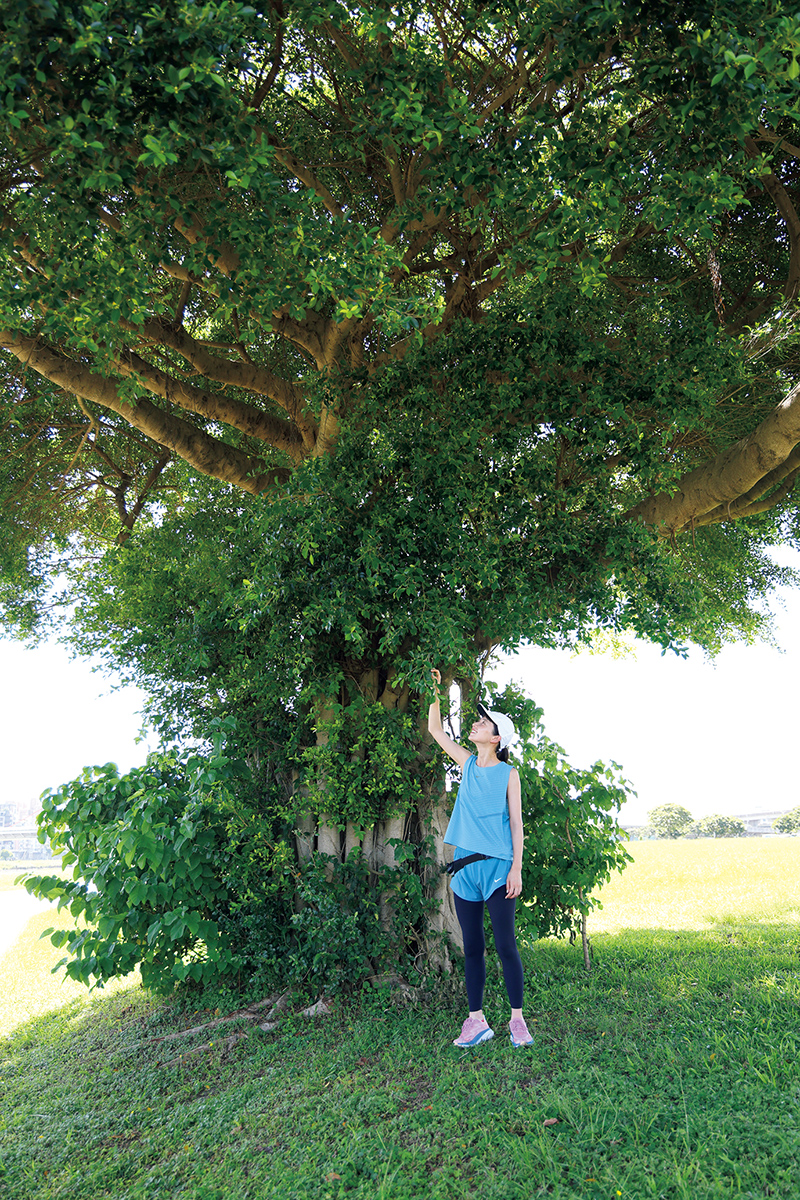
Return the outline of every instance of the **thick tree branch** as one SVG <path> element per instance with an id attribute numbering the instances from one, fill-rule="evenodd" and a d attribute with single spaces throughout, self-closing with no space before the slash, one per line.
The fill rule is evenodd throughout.
<path id="1" fill-rule="evenodd" d="M 234 485 L 251 494 L 257 494 L 288 478 L 291 472 L 281 468 L 267 470 L 259 459 L 218 440 L 173 414 L 163 411 L 146 399 L 128 399 L 123 397 L 115 381 L 92 371 L 88 366 L 70 359 L 38 339 L 0 329 L 0 345 L 26 366 L 77 397 L 113 411 L 146 436 L 174 453 L 202 473 Z"/>
<path id="2" fill-rule="evenodd" d="M 251 362 L 232 361 L 210 353 L 206 346 L 194 338 L 183 328 L 176 328 L 154 318 L 136 329 L 157 343 L 174 350 L 190 363 L 204 378 L 269 397 L 277 403 L 292 419 L 299 429 L 303 444 L 312 449 L 317 425 L 312 416 L 304 411 L 304 397 L 301 389 L 265 368 Z M 260 410 L 243 402 L 228 400 L 228 404 L 231 414 L 230 418 L 221 418 L 244 430 L 238 419 L 243 420 L 249 425 L 257 424 Z M 241 415 L 239 419 L 233 415 L 238 411 Z"/>
<path id="3" fill-rule="evenodd" d="M 679 481 L 673 493 L 650 496 L 629 510 L 627 516 L 654 528 L 660 537 L 671 537 L 683 530 L 699 524 L 712 513 L 715 520 L 743 514 L 733 508 L 741 499 L 745 511 L 752 511 L 752 502 L 762 496 L 796 467 L 795 449 L 800 443 L 800 384 L 794 387 L 785 399 L 753 432 L 713 459 L 689 472 Z M 765 507 L 769 507 L 780 501 L 777 493 Z"/>
<path id="4" fill-rule="evenodd" d="M 120 371 L 126 377 L 139 379 L 147 390 L 184 409 L 213 420 L 225 423 L 252 437 L 270 444 L 298 464 L 304 457 L 303 440 L 292 422 L 267 414 L 253 406 L 228 397 L 219 392 L 211 392 L 194 386 L 173 377 L 148 363 L 133 352 L 127 352 L 117 360 Z"/>
<path id="5" fill-rule="evenodd" d="M 756 515 L 770 510 L 786 500 L 792 492 L 797 479 L 800 468 L 796 467 L 787 474 L 781 487 L 776 491 L 759 499 L 747 503 L 744 498 L 726 508 L 718 508 L 695 522 L 693 527 L 698 528 L 727 521 Z M 796 462 L 800 460 L 800 456 L 796 451 L 792 457 Z"/>
<path id="6" fill-rule="evenodd" d="M 252 363 L 232 362 L 211 354 L 183 328 L 153 319 L 141 327 L 122 322 L 132 332 L 143 333 L 157 344 L 167 346 L 180 354 L 206 378 L 270 397 L 284 409 L 297 426 L 304 446 L 309 451 L 313 450 L 316 434 L 316 423 L 311 415 L 305 412 L 302 390 L 264 368 Z M 252 406 L 228 399 L 217 401 L 217 418 L 277 446 L 292 457 L 296 457 L 294 434 Z M 44 273 L 39 252 L 34 254 L 30 247 L 30 239 L 17 230 L 10 215 L 3 213 L 2 227 L 14 230 L 14 239 L 24 260 L 34 269 Z M 171 275 L 184 280 L 184 290 L 199 280 L 191 273 L 173 264 L 164 267 Z M 164 377 L 152 390 L 167 398 L 168 376 L 158 373 Z M 183 405 L 193 411 L 213 416 L 207 408 L 197 407 L 190 402 Z M 330 335 L 330 322 L 325 322 L 326 328 L 320 339 Z M 190 389 L 198 400 L 201 394 L 197 389 Z M 297 337 L 302 331 L 298 328 L 291 331 Z M 223 406 L 229 415 L 220 416 Z M 261 425 L 265 433 L 256 432 Z"/>

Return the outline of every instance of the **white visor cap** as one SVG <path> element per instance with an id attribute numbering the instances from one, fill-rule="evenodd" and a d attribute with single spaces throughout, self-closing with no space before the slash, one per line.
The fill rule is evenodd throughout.
<path id="1" fill-rule="evenodd" d="M 510 718 L 504 714 L 497 711 L 487 709 L 481 703 L 477 703 L 477 708 L 479 713 L 493 722 L 497 728 L 500 738 L 500 742 L 499 749 L 504 749 L 516 736 L 516 730 Z"/>

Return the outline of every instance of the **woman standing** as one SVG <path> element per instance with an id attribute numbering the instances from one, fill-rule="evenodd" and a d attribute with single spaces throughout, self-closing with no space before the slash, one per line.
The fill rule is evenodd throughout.
<path id="1" fill-rule="evenodd" d="M 469 1014 L 453 1044 L 462 1047 L 475 1046 L 495 1036 L 482 1011 L 485 974 L 484 905 L 489 909 L 495 945 L 501 961 L 511 1010 L 510 1037 L 515 1048 L 533 1043 L 522 1014 L 523 973 L 514 930 L 516 898 L 522 893 L 521 874 L 523 835 L 519 772 L 509 765 L 507 746 L 516 733 L 508 716 L 478 706 L 479 716 L 468 735 L 476 751 L 475 755 L 454 741 L 443 730 L 438 692 L 429 709 L 428 728 L 435 741 L 462 769 L 462 779 L 444 842 L 457 848 L 449 870 L 457 915 L 463 934 Z M 430 672 L 437 686 L 442 682 L 439 670 Z"/>

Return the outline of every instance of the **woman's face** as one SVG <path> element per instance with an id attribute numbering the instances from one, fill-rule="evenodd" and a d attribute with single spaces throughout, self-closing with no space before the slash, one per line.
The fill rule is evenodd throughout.
<path id="1" fill-rule="evenodd" d="M 468 736 L 468 740 L 472 741 L 474 744 L 496 742 L 500 741 L 499 735 L 495 731 L 494 723 L 487 717 L 479 716 L 473 725 Z"/>

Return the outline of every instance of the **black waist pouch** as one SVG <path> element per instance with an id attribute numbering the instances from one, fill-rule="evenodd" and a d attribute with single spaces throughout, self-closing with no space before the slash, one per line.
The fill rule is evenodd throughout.
<path id="1" fill-rule="evenodd" d="M 480 853 L 474 853 L 457 859 L 442 867 L 441 872 L 452 876 L 464 867 L 473 862 L 481 860 L 487 860 L 490 856 Z"/>

